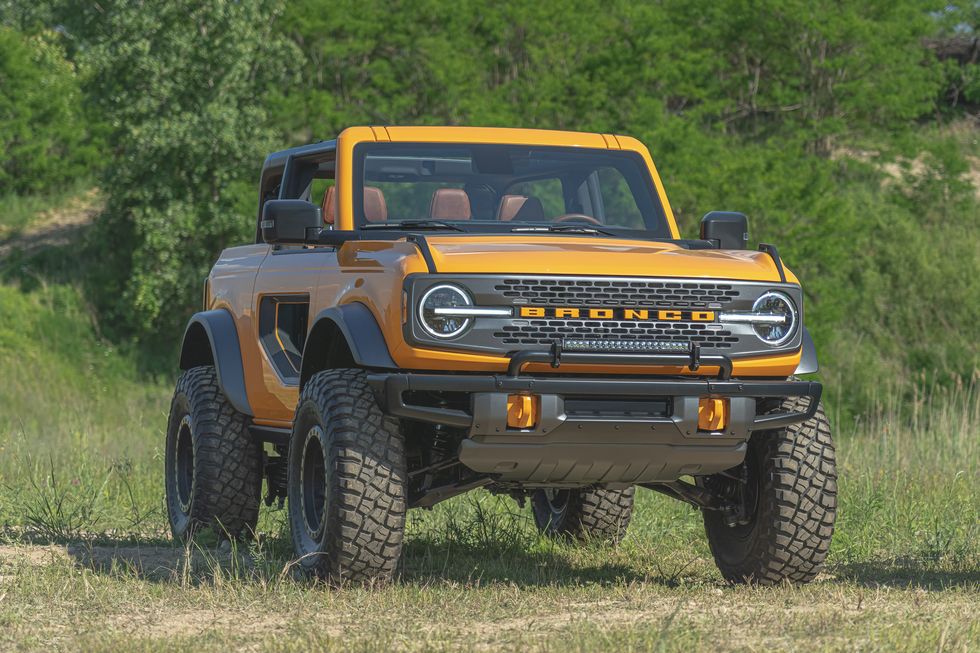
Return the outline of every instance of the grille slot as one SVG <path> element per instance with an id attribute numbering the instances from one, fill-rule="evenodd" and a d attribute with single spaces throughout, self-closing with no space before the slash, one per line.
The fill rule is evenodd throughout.
<path id="1" fill-rule="evenodd" d="M 654 281 L 634 280 L 506 278 L 495 284 L 494 291 L 505 297 L 523 303 L 539 305 L 634 307 L 635 306 L 681 308 L 697 308 L 715 305 L 721 307 L 739 297 L 740 292 L 733 284 L 695 281 Z"/>

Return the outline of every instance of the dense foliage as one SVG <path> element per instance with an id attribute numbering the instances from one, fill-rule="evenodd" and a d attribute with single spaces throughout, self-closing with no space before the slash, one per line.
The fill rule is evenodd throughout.
<path id="1" fill-rule="evenodd" d="M 978 148 L 977 2 L 959 5 L 915 0 L 746 0 L 626 2 L 481 2 L 313 0 L 215 0 L 156 3 L 112 0 L 98 3 L 0 1 L 0 19 L 17 29 L 0 31 L 0 60 L 0 75 L 12 66 L 23 79 L 53 74 L 72 93 L 80 92 L 92 124 L 79 127 L 75 101 L 39 127 L 30 147 L 63 147 L 69 161 L 84 154 L 84 140 L 66 140 L 65 134 L 105 133 L 107 163 L 101 171 L 108 204 L 91 241 L 103 261 L 90 288 L 115 336 L 172 342 L 197 301 L 201 279 L 221 247 L 248 239 L 254 227 L 255 182 L 262 157 L 271 148 L 331 137 L 350 124 L 471 124 L 574 129 L 633 134 L 650 145 L 685 233 L 693 236 L 700 214 L 715 208 L 748 212 L 755 241 L 776 242 L 807 290 L 808 322 L 821 350 L 825 372 L 855 406 L 883 380 L 912 375 L 947 381 L 969 377 L 979 365 L 974 325 L 980 320 L 980 206 L 975 182 Z M 16 174 L 18 191 L 42 189 L 64 171 L 50 166 Z M 56 26 L 67 59 L 24 55 L 25 48 L 55 47 L 47 36 Z M 0 148 L 5 144 L 3 97 L 27 104 L 26 95 L 0 87 Z"/>
<path id="2" fill-rule="evenodd" d="M 48 192 L 79 177 L 88 175 L 98 155 L 84 112 L 79 80 L 73 65 L 66 60 L 54 35 L 44 32 L 29 37 L 0 24 L 0 195 Z"/>

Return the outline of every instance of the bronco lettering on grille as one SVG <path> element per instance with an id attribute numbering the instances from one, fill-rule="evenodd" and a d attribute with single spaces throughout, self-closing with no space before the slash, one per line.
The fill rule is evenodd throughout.
<path id="1" fill-rule="evenodd" d="M 652 320 L 665 321 L 679 321 L 712 322 L 716 319 L 715 311 L 694 311 L 673 309 L 659 310 L 624 308 L 589 308 L 522 306 L 519 311 L 520 317 L 533 318 L 585 319 L 602 320 L 621 320 L 644 321 Z"/>

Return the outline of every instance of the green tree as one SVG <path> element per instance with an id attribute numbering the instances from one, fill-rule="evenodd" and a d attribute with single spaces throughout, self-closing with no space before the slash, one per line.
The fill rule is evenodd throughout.
<path id="1" fill-rule="evenodd" d="M 263 0 L 186 0 L 164 3 L 133 3 L 121 0 L 81 9 L 67 21 L 86 42 L 79 55 L 94 72 L 88 88 L 93 103 L 111 124 L 112 159 L 103 178 L 109 202 L 94 231 L 93 243 L 103 262 L 93 284 L 113 327 L 149 338 L 158 331 L 170 337 L 193 307 L 208 269 L 221 248 L 246 241 L 254 228 L 255 177 L 263 159 L 273 145 L 273 135 L 267 124 L 262 96 L 274 84 L 289 84 L 288 63 L 297 57 L 292 45 L 276 37 L 273 28 L 281 4 Z"/>
<path id="2" fill-rule="evenodd" d="M 23 194 L 45 192 L 80 177 L 92 175 L 90 167 L 96 160 L 98 152 L 80 106 L 83 100 L 79 80 L 73 65 L 66 60 L 53 34 L 41 33 L 35 36 L 26 36 L 12 29 L 0 26 L 0 197 L 9 193 Z"/>

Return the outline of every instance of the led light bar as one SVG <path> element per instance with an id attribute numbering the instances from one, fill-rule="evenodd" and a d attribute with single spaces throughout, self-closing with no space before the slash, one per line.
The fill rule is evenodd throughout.
<path id="1" fill-rule="evenodd" d="M 511 317 L 514 309 L 508 308 L 477 307 L 473 306 L 461 306 L 457 307 L 439 307 L 433 309 L 433 313 L 440 316 L 453 317 Z"/>
<path id="2" fill-rule="evenodd" d="M 721 323 L 749 324 L 781 325 L 786 323 L 790 319 L 786 314 L 763 313 L 751 313 L 719 313 L 718 318 Z"/>
<path id="3" fill-rule="evenodd" d="M 611 353 L 630 352 L 663 353 L 688 353 L 692 350 L 690 342 L 682 342 L 651 340 L 596 339 L 566 340 L 562 341 L 562 350 L 569 352 L 607 352 Z"/>

